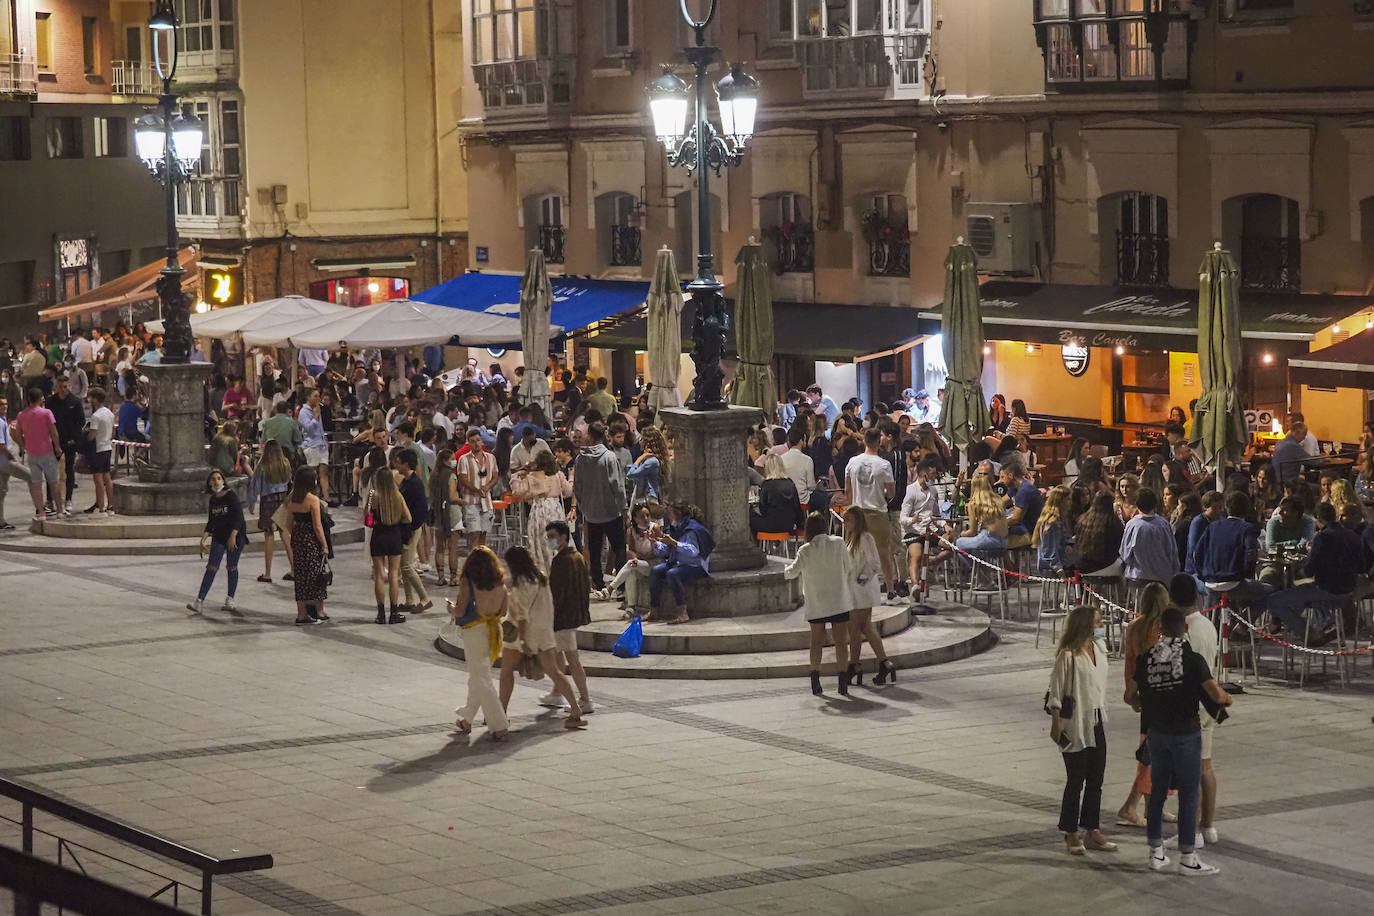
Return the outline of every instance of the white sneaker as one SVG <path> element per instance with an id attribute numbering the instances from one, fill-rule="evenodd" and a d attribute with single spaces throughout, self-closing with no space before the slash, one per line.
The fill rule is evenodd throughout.
<path id="1" fill-rule="evenodd" d="M 584 698 L 579 700 L 579 706 L 583 715 L 591 714 L 595 712 L 595 706 L 593 701 L 589 698 Z"/>
<path id="2" fill-rule="evenodd" d="M 416 564 L 414 568 L 417 573 L 426 573 L 431 572 L 433 568 L 430 564 L 424 563 L 420 564 Z"/>
<path id="3" fill-rule="evenodd" d="M 1178 835 L 1164 839 L 1164 847 L 1170 849 L 1178 849 Z M 1205 844 L 1204 839 L 1204 834 L 1200 833 L 1195 836 L 1195 850 L 1203 848 Z"/>
<path id="4" fill-rule="evenodd" d="M 63 508 L 63 509 L 61 514 L 65 517 L 70 517 L 73 513 L 72 506 L 68 505 Z"/>
<path id="5" fill-rule="evenodd" d="M 1219 838 L 1218 833 L 1215 827 L 1208 827 L 1202 829 L 1202 834 L 1205 839 L 1206 843 L 1214 845 L 1217 844 Z M 1199 849 L 1201 845 L 1199 842 Z"/>
<path id="6" fill-rule="evenodd" d="M 186 605 L 187 609 L 194 614 L 201 614 L 203 611 L 203 601 L 200 599 L 196 599 Z"/>
<path id="7" fill-rule="evenodd" d="M 567 701 L 559 694 L 554 691 L 538 699 L 539 705 L 546 707 L 558 709 L 567 708 Z"/>
<path id="8" fill-rule="evenodd" d="M 1181 856 L 1178 868 L 1179 875 L 1198 877 L 1215 875 L 1219 873 L 1219 868 L 1203 862 L 1194 853 Z"/>
<path id="9" fill-rule="evenodd" d="M 222 610 L 231 612 L 237 609 L 234 599 L 227 596 L 222 606 Z"/>
<path id="10" fill-rule="evenodd" d="M 1170 859 L 1164 854 L 1163 847 L 1150 847 L 1149 867 L 1152 871 L 1163 871 L 1170 863 Z"/>

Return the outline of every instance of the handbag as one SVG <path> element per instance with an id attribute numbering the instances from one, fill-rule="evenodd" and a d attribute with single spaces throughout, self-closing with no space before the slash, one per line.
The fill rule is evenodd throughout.
<path id="1" fill-rule="evenodd" d="M 468 581 L 469 596 L 469 600 L 462 615 L 454 620 L 459 629 L 477 621 L 479 617 L 477 609 L 477 603 L 474 590 Z"/>
<path id="2" fill-rule="evenodd" d="M 538 656 L 534 654 L 524 654 L 517 666 L 516 673 L 527 680 L 536 681 L 544 678 L 544 672 Z"/>
<path id="3" fill-rule="evenodd" d="M 327 560 L 322 564 L 321 576 L 321 580 L 325 586 L 332 586 L 334 577 L 331 565 Z"/>
<path id="4" fill-rule="evenodd" d="M 373 528 L 375 525 L 375 517 L 372 508 L 372 495 L 369 493 L 368 503 L 364 510 L 363 521 L 366 528 Z"/>
<path id="5" fill-rule="evenodd" d="M 503 644 L 513 645 L 519 639 L 519 630 L 517 624 L 508 618 L 504 618 L 501 624 Z"/>
<path id="6" fill-rule="evenodd" d="M 1059 711 L 1061 718 L 1072 718 L 1076 707 L 1074 696 L 1070 693 L 1066 693 L 1060 699 Z M 1044 696 L 1043 707 L 1046 714 L 1053 715 L 1054 711 L 1050 704 L 1050 692 L 1047 688 Z M 1076 651 L 1071 657 L 1071 666 L 1069 684 L 1073 685 L 1076 673 Z"/>

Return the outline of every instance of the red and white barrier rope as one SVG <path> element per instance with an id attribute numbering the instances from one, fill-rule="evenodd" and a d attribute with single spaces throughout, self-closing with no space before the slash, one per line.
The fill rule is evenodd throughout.
<path id="1" fill-rule="evenodd" d="M 1367 653 L 1374 649 L 1374 643 L 1361 648 L 1329 650 L 1302 646 L 1291 643 L 1276 636 L 1251 623 L 1242 616 L 1231 614 L 1231 618 L 1256 634 L 1272 642 L 1291 650 L 1311 654 L 1330 657 L 1353 656 Z"/>

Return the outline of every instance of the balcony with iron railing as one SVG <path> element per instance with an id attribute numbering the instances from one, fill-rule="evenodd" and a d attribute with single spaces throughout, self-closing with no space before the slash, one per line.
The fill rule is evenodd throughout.
<path id="1" fill-rule="evenodd" d="M 517 59 L 492 63 L 475 64 L 473 68 L 474 80 L 481 98 L 485 116 L 526 115 L 533 111 L 547 110 L 549 106 L 569 104 L 571 97 L 571 75 L 567 66 L 556 65 L 551 61 L 535 59 Z"/>
<path id="2" fill-rule="evenodd" d="M 905 232 L 884 238 L 876 239 L 869 242 L 869 276 L 878 277 L 911 277 L 910 238 Z"/>
<path id="3" fill-rule="evenodd" d="M 791 223 L 764 229 L 764 239 L 771 243 L 774 249 L 774 268 L 779 275 L 794 273 L 813 273 L 815 264 L 815 242 L 814 227 L 805 223 Z"/>
<path id="4" fill-rule="evenodd" d="M 134 96 L 157 96 L 160 92 L 161 86 L 153 67 L 149 64 L 135 61 L 115 60 L 112 64 L 111 89 L 114 94 Z"/>
<path id="5" fill-rule="evenodd" d="M 610 260 L 611 266 L 641 266 L 642 262 L 641 240 L 643 235 L 639 226 L 627 226 L 611 225 L 611 236 Z"/>
<path id="6" fill-rule="evenodd" d="M 794 55 L 802 70 L 804 94 L 863 96 L 877 98 L 904 97 L 919 94 L 922 89 L 923 67 L 930 35 L 923 31 L 905 31 L 901 33 L 800 39 L 795 42 Z"/>
<path id="7" fill-rule="evenodd" d="M 24 52 L 0 55 L 0 94 L 18 94 L 31 95 L 37 93 L 38 77 L 37 64 L 32 56 Z"/>
<path id="8" fill-rule="evenodd" d="M 1117 283 L 1121 285 L 1169 286 L 1169 240 L 1166 235 L 1117 231 Z"/>
<path id="9" fill-rule="evenodd" d="M 1241 285 L 1247 289 L 1278 291 L 1301 291 L 1301 241 L 1294 237 L 1243 235 L 1241 241 Z"/>
<path id="10" fill-rule="evenodd" d="M 565 228 L 560 225 L 540 225 L 538 229 L 539 247 L 544 256 L 546 263 L 562 265 L 565 261 L 564 249 L 565 237 Z"/>
<path id="11" fill-rule="evenodd" d="M 242 215 L 242 180 L 237 177 L 196 177 L 178 186 L 176 195 L 177 227 L 179 231 L 199 237 L 218 238 L 240 238 L 243 232 Z"/>

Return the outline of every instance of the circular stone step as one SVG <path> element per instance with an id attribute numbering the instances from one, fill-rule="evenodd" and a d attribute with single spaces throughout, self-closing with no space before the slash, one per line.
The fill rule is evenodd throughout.
<path id="1" fill-rule="evenodd" d="M 785 613 L 728 618 L 709 618 L 682 625 L 651 622 L 644 624 L 644 653 L 658 655 L 729 654 L 808 649 L 810 636 L 803 608 Z M 609 652 L 629 623 L 618 619 L 598 620 L 578 630 L 578 645 L 581 650 Z M 910 624 L 909 607 L 903 606 L 880 606 L 874 609 L 873 620 L 883 638 L 899 633 Z"/>
<path id="2" fill-rule="evenodd" d="M 587 674 L 595 676 L 674 679 L 754 679 L 791 677 L 804 678 L 811 668 L 806 649 L 735 654 L 659 655 L 644 654 L 634 659 L 621 659 L 606 652 L 581 652 L 581 659 Z M 986 650 L 996 643 L 989 616 L 969 606 L 928 600 L 936 614 L 912 618 L 912 625 L 900 633 L 884 639 L 886 651 L 899 670 L 929 666 L 957 660 Z M 441 653 L 463 659 L 463 647 L 448 644 L 439 636 L 434 644 Z M 863 666 L 865 671 L 872 672 L 875 666 L 873 656 L 866 650 Z M 833 676 L 833 662 L 827 661 L 822 667 L 827 676 Z M 686 629 L 696 624 L 680 625 Z"/>
<path id="3" fill-rule="evenodd" d="M 31 522 L 29 530 L 36 535 L 66 539 L 152 539 L 198 537 L 205 527 L 206 517 L 204 513 L 193 515 L 139 516 L 116 514 L 86 514 L 78 510 L 73 515 Z"/>

